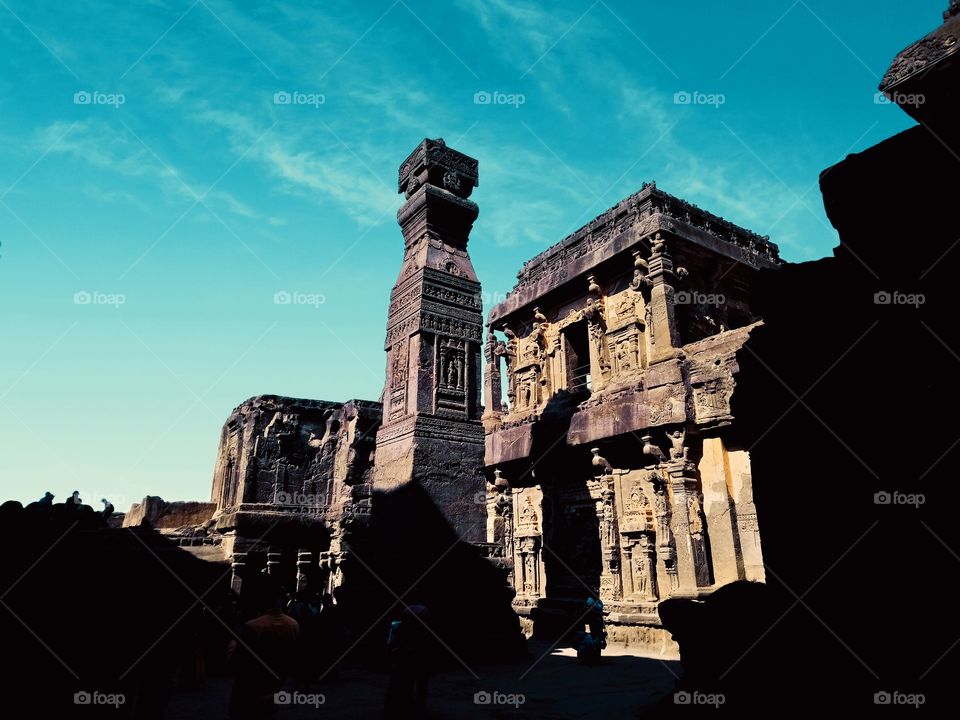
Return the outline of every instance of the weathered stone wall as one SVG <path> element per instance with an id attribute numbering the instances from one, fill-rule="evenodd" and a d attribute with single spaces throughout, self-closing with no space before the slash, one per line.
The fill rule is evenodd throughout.
<path id="1" fill-rule="evenodd" d="M 188 501 L 179 501 L 167 502 L 157 496 L 147 496 L 139 503 L 134 503 L 126 514 L 122 515 L 122 527 L 135 527 L 147 522 L 156 529 L 174 529 L 205 524 L 210 521 L 216 509 L 216 505 L 212 503 Z"/>
<path id="2" fill-rule="evenodd" d="M 272 525 L 308 530 L 314 522 L 326 528 L 334 539 L 341 536 L 344 521 L 369 516 L 371 475 L 373 466 L 376 430 L 380 423 L 381 407 L 379 403 L 357 400 L 341 403 L 258 395 L 239 406 L 224 425 L 213 479 L 212 498 L 216 505 L 216 526 L 218 531 L 240 537 L 241 545 L 257 536 L 257 527 Z"/>

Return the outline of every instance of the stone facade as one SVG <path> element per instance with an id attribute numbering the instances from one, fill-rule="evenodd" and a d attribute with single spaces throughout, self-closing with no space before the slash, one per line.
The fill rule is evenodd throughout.
<path id="1" fill-rule="evenodd" d="M 730 408 L 742 345 L 759 322 L 749 307 L 750 278 L 761 268 L 777 268 L 780 262 L 775 244 L 665 193 L 650 184 L 523 267 L 514 290 L 490 312 L 486 342 L 486 463 L 488 471 L 488 542 L 500 543 L 511 562 L 516 607 L 532 630 L 540 619 L 544 627 L 581 606 L 587 594 L 599 594 L 619 638 L 659 646 L 664 638 L 650 630 L 658 624 L 656 603 L 669 596 L 697 597 L 736 579 L 764 580 L 748 453 L 730 440 L 728 429 L 734 421 Z"/>
<path id="2" fill-rule="evenodd" d="M 380 403 L 354 400 L 342 403 L 257 395 L 235 409 L 223 427 L 212 486 L 212 501 L 216 503 L 215 530 L 223 536 L 225 552 L 235 565 L 235 585 L 239 585 L 244 567 L 248 562 L 290 576 L 295 573 L 299 586 L 312 574 L 321 573 L 321 584 L 331 590 L 338 585 L 346 532 L 369 521 L 374 442 L 381 411 Z"/>

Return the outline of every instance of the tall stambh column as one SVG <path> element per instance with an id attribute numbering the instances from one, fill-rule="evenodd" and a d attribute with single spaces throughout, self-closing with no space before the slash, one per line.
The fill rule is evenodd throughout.
<path id="1" fill-rule="evenodd" d="M 377 435 L 375 489 L 382 490 L 418 482 L 463 540 L 483 541 L 485 537 L 485 480 L 483 476 L 484 433 L 480 418 L 481 345 L 483 324 L 480 286 L 467 251 L 468 235 L 480 210 L 468 197 L 478 182 L 478 161 L 447 147 L 443 140 L 423 140 L 399 169 L 399 189 L 407 199 L 397 214 L 406 245 L 401 271 L 391 295 L 386 338 L 387 365 L 383 423 Z"/>

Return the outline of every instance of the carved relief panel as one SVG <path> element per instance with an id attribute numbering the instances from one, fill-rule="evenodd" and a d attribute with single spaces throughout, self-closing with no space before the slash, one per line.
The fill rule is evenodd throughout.
<path id="1" fill-rule="evenodd" d="M 466 412 L 467 408 L 468 377 L 469 371 L 468 364 L 467 341 L 455 338 L 446 338 L 440 338 L 437 347 L 437 356 L 435 374 L 437 380 L 436 387 L 436 407 L 438 413 L 445 410 L 449 411 Z"/>

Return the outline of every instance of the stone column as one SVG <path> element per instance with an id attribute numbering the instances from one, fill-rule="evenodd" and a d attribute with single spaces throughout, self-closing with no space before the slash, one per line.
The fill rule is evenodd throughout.
<path id="1" fill-rule="evenodd" d="M 612 601 L 619 600 L 623 597 L 620 560 L 620 549 L 616 518 L 614 481 L 611 476 L 605 475 L 596 479 L 599 485 L 599 497 L 597 505 L 598 524 L 599 528 L 602 562 L 600 582 L 600 599 Z"/>
<path id="2" fill-rule="evenodd" d="M 502 396 L 501 355 L 505 353 L 504 344 L 496 339 L 492 327 L 488 331 L 484 352 L 486 364 L 486 371 L 484 377 L 484 412 L 482 418 L 485 428 L 490 424 L 491 428 L 496 426 L 502 413 Z"/>
<path id="3" fill-rule="evenodd" d="M 667 597 L 679 588 L 679 582 L 677 568 L 677 555 L 671 527 L 671 519 L 670 504 L 667 495 L 667 482 L 655 471 L 650 478 L 654 491 L 656 532 L 657 544 L 656 553 L 658 561 L 658 585 L 664 589 L 664 597 Z"/>
<path id="4" fill-rule="evenodd" d="M 318 587 L 324 592 L 332 592 L 332 582 L 334 559 L 335 556 L 330 551 L 325 551 L 320 553 L 318 564 Z"/>
<path id="5" fill-rule="evenodd" d="M 308 549 L 301 548 L 298 552 L 296 565 L 297 569 L 296 586 L 296 591 L 299 592 L 303 590 L 308 586 L 310 578 L 310 573 L 312 562 L 312 554 Z"/>
<path id="6" fill-rule="evenodd" d="M 675 315 L 674 296 L 676 279 L 672 259 L 660 234 L 658 232 L 653 241 L 647 276 L 650 286 L 649 314 L 651 327 L 647 327 L 650 343 L 649 364 L 677 357 L 681 344 Z"/>
<path id="7" fill-rule="evenodd" d="M 656 556 L 655 545 L 649 534 L 645 533 L 639 537 L 639 544 L 634 550 L 634 566 L 639 576 L 636 591 L 641 598 L 647 600 L 654 600 L 659 597 L 658 593 L 656 567 Z"/>
<path id="8" fill-rule="evenodd" d="M 683 462 L 676 462 L 668 465 L 666 469 L 670 479 L 671 509 L 671 527 L 676 553 L 676 567 L 678 583 L 678 590 L 682 593 L 695 593 L 698 584 L 697 577 L 696 558 L 690 531 L 688 508 L 688 480 Z"/>
<path id="9" fill-rule="evenodd" d="M 583 312 L 585 318 L 587 322 L 592 386 L 592 391 L 596 392 L 606 387 L 610 375 L 609 366 L 604 356 L 605 332 L 603 313 L 603 298 L 594 300 L 592 299 Z M 599 289 L 591 275 L 590 285 Z M 599 295 L 599 291 L 593 294 Z"/>
<path id="10" fill-rule="evenodd" d="M 682 460 L 670 462 L 666 467 L 670 480 L 672 506 L 671 527 L 674 537 L 677 556 L 677 570 L 679 589 L 682 593 L 695 592 L 698 587 L 709 585 L 710 571 L 709 562 L 706 555 L 706 532 L 698 493 L 696 487 L 695 466 Z"/>
<path id="11" fill-rule="evenodd" d="M 279 576 L 282 554 L 271 549 L 267 554 L 266 571 L 268 575 L 275 576 Z"/>
<path id="12" fill-rule="evenodd" d="M 247 554 L 242 552 L 240 553 L 234 553 L 231 566 L 231 590 L 239 595 L 241 591 L 246 565 Z"/>
<path id="13" fill-rule="evenodd" d="M 703 487 L 704 507 L 709 533 L 711 556 L 716 584 L 725 584 L 743 578 L 742 562 L 739 556 L 734 519 L 733 504 L 730 496 L 726 449 L 720 437 L 708 437 L 703 439 L 703 451 L 699 469 Z"/>
<path id="14" fill-rule="evenodd" d="M 425 139 L 400 167 L 398 188 L 407 198 L 397 215 L 404 239 L 404 255 L 399 276 L 391 294 L 384 348 L 388 359 L 384 397 L 383 423 L 377 435 L 374 488 L 388 491 L 412 482 L 420 485 L 462 540 L 482 542 L 485 537 L 485 508 L 475 500 L 484 490 L 484 429 L 480 419 L 481 345 L 483 341 L 482 301 L 479 283 L 467 250 L 470 231 L 480 209 L 468 198 L 478 183 L 478 161 L 448 147 L 442 140 Z"/>
<path id="15" fill-rule="evenodd" d="M 736 501 L 737 530 L 740 544 L 745 579 L 753 581 L 765 581 L 765 574 L 757 516 L 757 512 L 752 493 L 752 480 L 746 450 L 731 454 L 731 471 L 741 471 L 734 477 L 737 488 Z M 743 464 L 732 462 L 735 460 L 743 460 Z"/>

